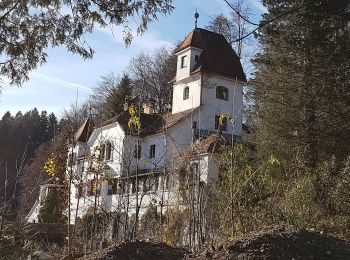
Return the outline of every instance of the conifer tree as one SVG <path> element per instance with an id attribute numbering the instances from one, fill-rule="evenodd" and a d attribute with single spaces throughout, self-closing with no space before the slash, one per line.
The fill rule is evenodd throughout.
<path id="1" fill-rule="evenodd" d="M 124 106 L 125 100 L 126 98 L 131 96 L 132 92 L 132 82 L 130 78 L 127 74 L 124 74 L 117 86 L 115 90 L 107 96 L 105 109 L 105 113 L 108 117 L 112 117 L 115 116 L 124 111 Z"/>
<path id="2" fill-rule="evenodd" d="M 293 1 L 289 0 L 264 0 L 264 4 L 268 10 L 263 19 L 262 24 L 275 18 L 280 17 L 262 28 L 258 37 L 263 47 L 263 51 L 255 58 L 256 72 L 253 83 L 255 88 L 253 95 L 256 105 L 255 109 L 258 127 L 257 136 L 261 155 L 266 156 L 273 154 L 290 163 L 297 157 L 302 160 L 310 171 L 316 173 L 316 168 L 319 163 L 331 156 L 336 156 L 338 162 L 342 161 L 350 151 L 350 95 L 349 90 L 350 44 L 349 23 L 350 17 L 349 4 L 347 0 L 332 1 L 328 0 Z"/>

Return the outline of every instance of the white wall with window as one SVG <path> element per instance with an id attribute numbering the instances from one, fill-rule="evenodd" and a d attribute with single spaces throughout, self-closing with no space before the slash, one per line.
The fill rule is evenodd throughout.
<path id="1" fill-rule="evenodd" d="M 201 84 L 200 75 L 196 74 L 189 77 L 189 78 L 185 79 L 180 82 L 175 82 L 173 86 L 173 95 L 172 112 L 173 114 L 177 113 L 193 108 L 200 106 L 201 98 L 201 90 L 200 86 Z"/>

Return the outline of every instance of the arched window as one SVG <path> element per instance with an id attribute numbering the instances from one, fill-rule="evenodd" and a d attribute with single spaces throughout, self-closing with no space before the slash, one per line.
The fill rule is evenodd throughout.
<path id="1" fill-rule="evenodd" d="M 107 141 L 109 142 L 106 142 L 105 151 L 105 156 L 106 158 L 104 159 L 108 160 L 111 160 L 111 155 L 112 147 L 111 142 Z"/>
<path id="2" fill-rule="evenodd" d="M 216 89 L 216 98 L 226 100 L 228 100 L 228 89 L 222 86 L 217 86 Z"/>
<path id="3" fill-rule="evenodd" d="M 189 99 L 189 88 L 187 85 L 184 89 L 183 94 L 183 100 Z"/>
<path id="4" fill-rule="evenodd" d="M 105 158 L 105 148 L 106 148 L 105 144 L 102 144 L 100 147 L 100 154 L 99 155 L 101 160 L 104 160 Z"/>

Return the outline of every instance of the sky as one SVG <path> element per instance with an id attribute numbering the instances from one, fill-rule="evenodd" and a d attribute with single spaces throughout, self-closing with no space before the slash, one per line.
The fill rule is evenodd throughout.
<path id="1" fill-rule="evenodd" d="M 80 56 L 69 53 L 62 47 L 48 50 L 48 62 L 30 73 L 29 80 L 20 87 L 3 85 L 0 96 L 0 119 L 7 110 L 14 116 L 18 111 L 26 112 L 36 107 L 40 111 L 54 112 L 59 118 L 63 110 L 76 102 L 81 103 L 87 98 L 102 76 L 112 72 L 119 76 L 126 70 L 130 60 L 142 52 L 149 53 L 160 47 L 166 46 L 171 47 L 176 43 L 183 40 L 194 28 L 194 14 L 196 10 L 199 14 L 198 27 L 203 28 L 207 25 L 210 18 L 221 13 L 228 15 L 231 11 L 223 0 L 173 0 L 174 11 L 170 15 L 157 17 L 159 19 L 150 24 L 147 32 L 140 36 L 135 36 L 130 46 L 126 48 L 122 38 L 122 28 L 97 28 L 92 34 L 85 36 L 88 42 L 95 52 L 94 57 L 90 60 L 84 60 Z M 266 10 L 259 0 L 244 0 L 244 4 L 251 9 L 252 16 L 251 20 L 258 22 Z"/>

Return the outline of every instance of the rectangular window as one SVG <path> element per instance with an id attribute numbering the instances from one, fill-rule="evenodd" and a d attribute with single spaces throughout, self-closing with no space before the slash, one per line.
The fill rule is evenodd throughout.
<path id="1" fill-rule="evenodd" d="M 195 55 L 195 62 L 199 61 L 198 60 L 198 55 Z"/>
<path id="2" fill-rule="evenodd" d="M 228 89 L 222 86 L 218 86 L 216 89 L 216 98 L 226 100 L 228 100 Z"/>
<path id="3" fill-rule="evenodd" d="M 149 154 L 150 159 L 151 158 L 155 158 L 156 145 L 151 145 L 150 147 Z"/>
<path id="4" fill-rule="evenodd" d="M 192 125 L 192 129 L 197 129 L 197 122 L 195 121 L 193 121 Z"/>
<path id="5" fill-rule="evenodd" d="M 185 68 L 186 66 L 186 57 L 188 56 L 185 55 L 181 57 L 181 68 Z"/>
<path id="6" fill-rule="evenodd" d="M 134 158 L 140 159 L 141 157 L 141 146 L 135 145 L 134 150 Z"/>
<path id="7" fill-rule="evenodd" d="M 227 129 L 227 122 L 226 118 L 223 118 L 222 123 L 221 125 L 220 122 L 220 116 L 216 115 L 215 118 L 215 129 L 223 131 L 226 131 Z"/>

